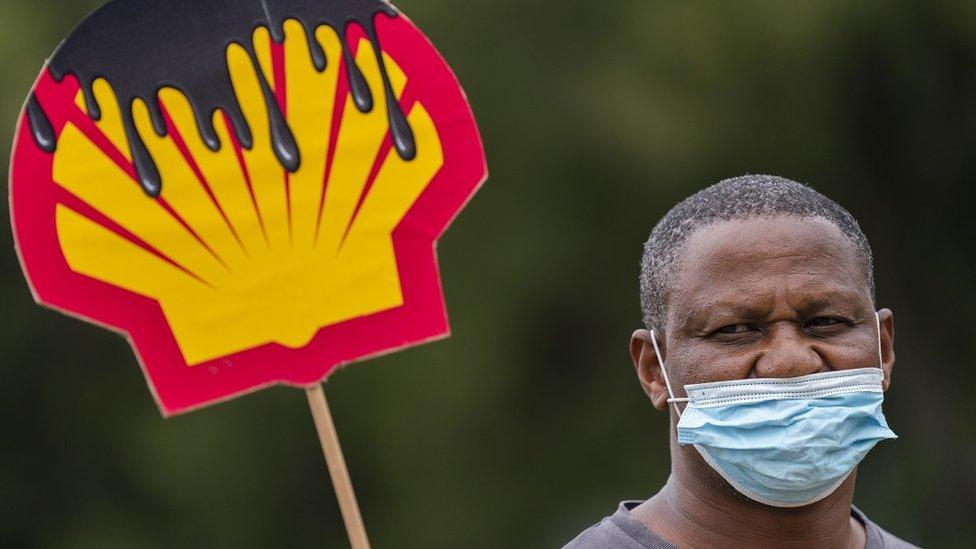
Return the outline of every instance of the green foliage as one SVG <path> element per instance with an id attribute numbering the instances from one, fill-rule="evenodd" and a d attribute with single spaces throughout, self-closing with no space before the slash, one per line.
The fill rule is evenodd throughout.
<path id="1" fill-rule="evenodd" d="M 553 547 L 613 510 L 619 499 L 649 497 L 668 476 L 666 423 L 642 395 L 626 352 L 628 336 L 640 323 L 636 278 L 641 245 L 656 220 L 681 197 L 722 178 L 749 172 L 775 173 L 810 183 L 858 216 L 876 252 L 879 303 L 896 311 L 898 362 L 885 410 L 900 439 L 879 445 L 859 471 L 857 502 L 876 522 L 921 545 L 948 546 L 976 538 L 970 512 L 976 502 L 974 399 L 976 350 L 967 313 L 976 305 L 972 271 L 976 159 L 976 10 L 970 2 L 652 2 L 647 0 L 532 2 L 517 0 L 403 0 L 397 3 L 436 43 L 462 80 L 481 124 L 491 169 L 491 179 L 439 245 L 445 289 L 455 335 L 451 339 L 347 368 L 326 386 L 371 537 L 376 547 Z M 35 306 L 18 268 L 7 223 L 1 225 L 8 252 L 0 254 L 0 401 L 4 413 L 0 473 L 0 544 L 11 547 L 342 547 L 345 537 L 303 393 L 278 387 L 172 420 L 161 420 L 128 345 L 115 335 Z M 0 5 L 0 64 L 7 74 L 0 92 L 0 142 L 9 144 L 19 108 L 43 60 L 97 0 L 4 0 Z"/>

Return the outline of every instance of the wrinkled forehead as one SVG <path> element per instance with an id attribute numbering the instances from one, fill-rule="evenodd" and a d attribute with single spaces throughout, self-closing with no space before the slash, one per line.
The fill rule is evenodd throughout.
<path id="1" fill-rule="evenodd" d="M 668 299 L 669 317 L 685 317 L 719 305 L 749 309 L 760 309 L 786 305 L 793 308 L 803 308 L 828 300 L 870 300 L 868 275 L 854 243 L 831 222 L 819 217 L 776 216 L 724 221 L 702 227 L 690 236 L 676 258 Z"/>

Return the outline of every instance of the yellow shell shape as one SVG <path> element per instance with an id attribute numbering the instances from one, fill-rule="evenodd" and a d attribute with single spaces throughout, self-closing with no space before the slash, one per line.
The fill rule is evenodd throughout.
<path id="1" fill-rule="evenodd" d="M 356 209 L 388 129 L 385 101 L 376 101 L 371 112 L 361 113 L 349 97 L 341 118 L 332 166 L 326 179 L 326 163 L 340 63 L 332 62 L 323 73 L 314 68 L 302 25 L 292 20 L 286 21 L 284 46 L 287 117 L 303 158 L 299 171 L 287 175 L 272 152 L 266 107 L 253 66 L 243 47 L 233 43 L 227 50 L 227 61 L 235 91 L 254 138 L 253 147 L 238 154 L 220 111 L 214 121 L 223 147 L 214 153 L 200 139 L 189 102 L 177 89 L 162 89 L 159 97 L 193 161 L 186 160 L 173 136 L 156 136 L 145 104 L 137 101 L 134 110 L 136 124 L 165 181 L 159 201 L 147 196 L 136 182 L 80 130 L 69 123 L 60 136 L 53 167 L 54 181 L 170 260 L 166 260 L 62 204 L 57 205 L 56 226 L 62 250 L 71 270 L 158 301 L 187 364 L 194 365 L 272 342 L 295 348 L 304 346 L 321 327 L 400 306 L 403 302 L 391 234 L 443 164 L 442 147 L 431 117 L 419 101 L 406 114 L 415 136 L 418 154 L 413 161 L 404 161 L 395 152 L 386 156 L 357 214 Z M 105 81 L 97 81 L 93 89 L 104 113 L 96 126 L 123 155 L 130 156 L 113 90 Z M 359 41 L 356 59 L 375 98 L 384 97 L 380 70 L 369 40 Z M 270 35 L 262 26 L 252 36 L 261 68 L 274 88 Z M 315 33 L 330 60 L 341 59 L 339 36 L 325 25 Z M 401 95 L 407 79 L 393 59 L 383 54 L 396 95 Z M 85 110 L 80 91 L 76 104 Z"/>

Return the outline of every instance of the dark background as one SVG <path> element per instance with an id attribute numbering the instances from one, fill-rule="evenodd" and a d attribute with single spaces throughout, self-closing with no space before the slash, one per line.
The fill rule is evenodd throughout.
<path id="1" fill-rule="evenodd" d="M 845 206 L 859 219 L 876 252 L 879 305 L 896 311 L 898 359 L 885 411 L 900 440 L 882 443 L 868 456 L 859 473 L 856 503 L 883 527 L 922 546 L 964 546 L 976 539 L 976 422 L 972 276 L 976 151 L 976 2 L 715 2 L 460 0 L 403 0 L 397 3 L 437 45 L 464 83 L 483 132 L 492 177 L 440 243 L 442 274 L 455 336 L 447 340 L 350 367 L 329 379 L 328 393 L 372 541 L 378 547 L 558 547 L 627 499 L 653 495 L 668 475 L 665 415 L 654 411 L 639 388 L 626 351 L 630 333 L 640 322 L 636 279 L 641 245 L 656 220 L 680 198 L 722 178 L 747 173 L 775 173 L 810 183 Z M 132 353 L 122 337 L 34 306 L 14 254 L 9 225 L 3 222 L 0 261 L 0 545 L 7 547 L 341 547 L 347 542 L 303 393 L 292 388 L 275 388 L 174 419 L 162 420 Z M 0 5 L 0 142 L 9 144 L 18 111 L 44 59 L 98 0 L 1 0 Z"/>

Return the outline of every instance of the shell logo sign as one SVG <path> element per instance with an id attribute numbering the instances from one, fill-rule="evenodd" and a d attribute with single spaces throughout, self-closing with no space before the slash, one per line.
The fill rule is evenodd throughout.
<path id="1" fill-rule="evenodd" d="M 486 177 L 485 159 L 475 122 L 461 88 L 440 55 L 410 21 L 379 0 L 308 2 L 301 1 L 175 0 L 154 3 L 151 11 L 135 0 L 114 0 L 92 15 L 66 40 L 39 77 L 17 130 L 10 178 L 13 225 L 21 263 L 39 303 L 126 334 L 133 346 L 164 415 L 175 414 L 276 383 L 307 385 L 319 382 L 339 365 L 448 335 L 448 326 L 435 253 L 437 239 Z M 111 27 L 131 20 L 129 10 L 139 10 L 141 24 L 104 39 Z"/>

